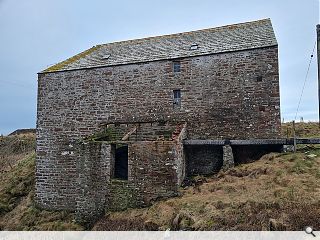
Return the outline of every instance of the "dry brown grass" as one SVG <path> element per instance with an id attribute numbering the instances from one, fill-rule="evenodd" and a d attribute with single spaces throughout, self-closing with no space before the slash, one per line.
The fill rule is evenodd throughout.
<path id="1" fill-rule="evenodd" d="M 200 186 L 180 188 L 181 197 L 160 201 L 147 208 L 137 209 L 131 209 L 121 212 L 116 212 L 108 214 L 95 225 L 93 230 L 164 230 L 169 228 L 173 230 L 267 230 L 271 229 L 282 230 L 301 230 L 307 225 L 311 225 L 315 228 L 320 228 L 320 223 L 318 219 L 320 215 L 320 146 L 304 146 L 296 153 L 274 153 L 266 155 L 258 161 L 238 166 L 232 169 L 209 178 L 197 177 L 203 182 Z M 34 155 L 32 151 L 34 142 L 31 136 L 30 141 L 21 141 L 16 138 L 6 139 L 0 138 L 0 156 L 7 156 L 7 160 L 1 162 L 0 209 L 0 230 L 80 230 L 84 228 L 73 222 L 73 214 L 65 212 L 46 211 L 36 208 L 33 201 L 34 171 Z M 302 124 L 303 132 L 300 137 L 315 137 L 320 136 L 317 125 L 306 126 Z M 318 157 L 309 157 L 311 153 Z M 275 228 L 273 222 L 277 223 Z"/>
<path id="2" fill-rule="evenodd" d="M 298 153 L 274 153 L 263 156 L 260 160 L 253 163 L 238 166 L 226 172 L 222 172 L 212 178 L 207 178 L 201 186 L 181 189 L 182 197 L 159 202 L 148 208 L 140 209 L 132 209 L 122 212 L 108 214 L 95 225 L 94 230 L 138 230 L 147 229 L 151 225 L 153 229 L 164 230 L 169 228 L 175 230 L 270 230 L 302 230 L 305 226 L 310 225 L 316 228 L 320 228 L 320 223 L 318 219 L 320 215 L 320 147 L 312 146 L 302 146 Z M 296 123 L 297 137 L 320 137 L 320 131 L 317 123 Z M 284 124 L 282 130 L 283 136 L 291 137 L 292 129 L 290 124 Z M 310 153 L 317 154 L 316 158 L 308 158 Z M 274 222 L 278 223 L 276 229 L 271 226 Z"/>
<path id="3" fill-rule="evenodd" d="M 84 228 L 73 221 L 74 216 L 70 213 L 63 211 L 49 211 L 38 209 L 34 204 L 33 197 L 34 193 L 32 190 L 27 196 L 23 197 L 17 206 L 11 211 L 1 218 L 0 216 L 0 229 L 2 230 L 27 231 L 25 230 L 42 231 L 55 231 L 78 230 L 83 230 Z"/>
<path id="4" fill-rule="evenodd" d="M 38 209 L 35 205 L 33 199 L 35 178 L 34 174 L 35 166 L 34 139 L 34 136 L 17 136 L 1 138 L 0 153 L 3 156 L 8 156 L 12 164 L 6 165 L 8 161 L 2 161 L 1 164 L 3 165 L 1 173 L 0 198 L 0 230 L 82 230 L 83 228 L 73 222 L 73 214 L 63 212 L 47 211 Z"/>
<path id="5" fill-rule="evenodd" d="M 35 151 L 35 134 L 24 134 L 13 136 L 0 137 L 0 180 L 3 180 L 3 178 L 6 174 L 6 173 L 11 171 L 18 163 L 28 155 Z"/>
<path id="6" fill-rule="evenodd" d="M 95 226 L 95 230 L 113 230 L 112 225 L 121 225 L 121 221 L 130 222 L 129 228 L 120 230 L 140 230 L 144 228 L 143 223 L 147 225 L 151 223 L 160 230 L 164 230 L 168 228 L 179 230 L 269 230 L 271 218 L 280 224 L 279 230 L 302 230 L 307 224 L 320 229 L 320 223 L 317 219 L 320 214 L 320 157 L 309 159 L 307 156 L 310 152 L 279 154 L 274 153 L 266 155 L 260 160 L 256 162 L 239 166 L 210 178 L 195 190 L 194 186 L 181 189 L 182 197 L 159 202 L 148 208 L 127 210 L 127 211 L 109 214 Z M 318 153 L 319 149 L 313 149 L 312 153 Z"/>
<path id="7" fill-rule="evenodd" d="M 299 137 L 320 137 L 320 128 L 318 123 L 316 122 L 311 122 L 305 123 L 301 122 L 300 124 L 299 122 L 295 124 L 296 132 L 296 136 Z M 283 123 L 282 126 L 281 131 L 281 135 L 285 138 L 292 138 L 293 136 L 293 127 L 291 122 L 287 122 L 289 123 Z"/>

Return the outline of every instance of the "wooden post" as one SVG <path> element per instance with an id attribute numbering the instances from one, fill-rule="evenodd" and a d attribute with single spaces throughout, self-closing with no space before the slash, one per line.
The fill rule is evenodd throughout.
<path id="1" fill-rule="evenodd" d="M 293 126 L 293 139 L 294 147 L 294 151 L 295 153 L 297 149 L 296 138 L 295 123 L 295 121 L 292 122 Z"/>
<path id="2" fill-rule="evenodd" d="M 318 115 L 319 113 L 318 118 L 319 128 L 320 126 L 320 25 L 319 23 L 316 27 L 317 37 L 317 55 L 318 71 Z"/>

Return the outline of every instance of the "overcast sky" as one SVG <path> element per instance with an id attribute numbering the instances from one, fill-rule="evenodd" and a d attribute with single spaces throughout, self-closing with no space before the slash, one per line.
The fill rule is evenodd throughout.
<path id="1" fill-rule="evenodd" d="M 195 30 L 236 23 L 266 18 L 271 18 L 279 46 L 281 109 L 282 118 L 288 121 L 294 118 L 300 94 L 306 74 L 310 56 L 316 40 L 316 26 L 319 22 L 319 0 L 199 0 L 195 1 L 187 0 L 123 0 L 105 1 L 93 0 L 89 1 L 75 0 L 0 0 L 0 134 L 7 134 L 18 128 L 35 128 L 36 118 L 37 73 L 52 64 L 56 63 L 98 44 L 130 39 Z M 302 116 L 306 120 L 317 120 L 318 112 L 316 55 L 312 62 L 309 75 L 298 115 L 298 120 Z"/>

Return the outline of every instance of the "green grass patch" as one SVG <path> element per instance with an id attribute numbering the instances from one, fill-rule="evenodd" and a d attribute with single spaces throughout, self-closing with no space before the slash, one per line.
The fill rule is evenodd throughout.
<path id="1" fill-rule="evenodd" d="M 6 179 L 1 188 L 0 193 L 0 216 L 10 211 L 16 207 L 22 197 L 27 196 L 32 189 L 33 191 L 35 180 L 34 176 L 35 166 L 35 154 L 31 154 L 31 155 L 27 157 L 21 161 L 14 167 L 12 171 L 6 173 Z"/>
<path id="2" fill-rule="evenodd" d="M 299 174 L 302 174 L 307 173 L 312 171 L 310 171 L 313 167 L 315 162 L 314 159 L 310 159 L 306 158 L 305 159 L 301 158 L 297 158 L 296 160 L 295 158 L 294 164 L 291 168 L 291 172 Z"/>

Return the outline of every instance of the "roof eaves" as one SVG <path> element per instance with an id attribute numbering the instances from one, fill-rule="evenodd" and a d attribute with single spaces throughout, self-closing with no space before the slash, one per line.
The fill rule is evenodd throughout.
<path id="1" fill-rule="evenodd" d="M 276 47 L 278 46 L 277 42 L 276 44 L 272 44 L 258 47 L 255 47 L 243 49 L 229 50 L 211 53 L 197 54 L 190 56 L 182 56 L 172 57 L 153 59 L 141 61 L 137 61 L 118 63 L 101 65 L 82 67 L 75 68 L 63 69 L 48 71 L 43 71 L 37 74 L 49 73 L 60 72 L 74 71 L 78 70 L 91 69 L 107 67 L 111 67 L 125 65 L 136 64 L 152 62 L 160 61 L 171 60 L 186 58 L 204 56 L 210 55 L 221 54 L 231 52 L 236 52 L 249 50 L 256 49 L 272 47 Z"/>

